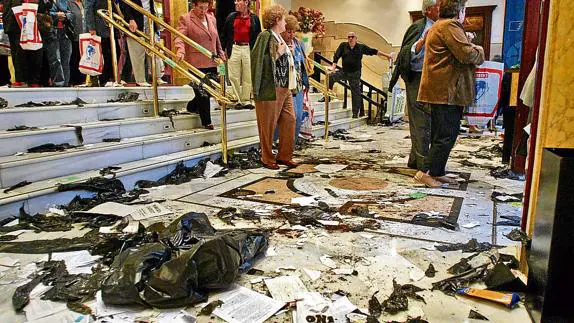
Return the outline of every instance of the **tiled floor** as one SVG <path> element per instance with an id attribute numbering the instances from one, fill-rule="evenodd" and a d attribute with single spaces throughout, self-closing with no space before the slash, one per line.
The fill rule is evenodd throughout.
<path id="1" fill-rule="evenodd" d="M 270 231 L 270 245 L 278 255 L 265 257 L 254 266 L 270 275 L 278 276 L 277 267 L 292 266 L 298 269 L 294 271 L 279 270 L 283 275 L 299 275 L 309 290 L 329 295 L 338 290 L 345 291 L 352 303 L 361 308 L 368 308 L 368 301 L 375 292 L 381 302 L 391 294 L 393 279 L 402 284 L 412 283 L 427 290 L 420 293 L 427 303 L 409 299 L 409 310 L 395 315 L 383 314 L 379 320 L 383 322 L 421 316 L 430 322 L 471 322 L 468 316 L 470 310 L 475 310 L 488 318 L 492 322 L 531 322 L 523 304 L 512 311 L 496 304 L 469 298 L 448 296 L 439 291 L 431 291 L 432 283 L 447 277 L 446 269 L 460 260 L 463 255 L 460 251 L 442 253 L 433 249 L 435 244 L 465 242 L 472 238 L 505 247 L 504 252 L 519 255 L 518 245 L 502 235 L 515 227 L 494 225 L 502 215 L 521 216 L 521 207 L 515 203 L 497 203 L 496 210 L 490 194 L 496 189 L 511 193 L 522 192 L 523 182 L 496 179 L 488 175 L 488 169 L 463 166 L 458 161 L 472 157 L 472 152 L 497 142 L 493 137 L 478 139 L 461 138 L 448 165 L 449 170 L 471 174 L 465 190 L 443 189 L 427 189 L 415 183 L 410 177 L 389 172 L 389 167 L 404 167 L 410 146 L 407 127 L 365 127 L 351 131 L 351 135 L 374 140 L 353 145 L 356 150 L 340 150 L 340 145 L 347 149 L 345 141 L 331 140 L 326 146 L 322 140 L 315 142 L 311 148 L 299 152 L 299 160 L 320 159 L 330 162 L 349 164 L 348 168 L 326 176 L 322 173 L 312 173 L 293 180 L 294 189 L 333 206 L 340 206 L 351 200 L 378 201 L 417 192 L 462 198 L 457 230 L 380 220 L 380 229 L 361 232 L 337 232 L 311 227 L 298 238 L 291 238 L 273 231 L 278 228 L 289 228 L 289 223 L 283 219 L 263 216 L 260 222 L 236 220 L 232 227 L 214 216 L 220 209 L 228 207 L 269 211 L 283 207 L 278 204 L 220 196 L 234 189 L 257 181 L 265 177 L 276 177 L 278 172 L 261 169 L 242 171 L 232 171 L 223 177 L 196 180 L 180 185 L 154 188 L 146 198 L 165 199 L 164 205 L 175 213 L 162 221 L 167 222 L 187 212 L 205 212 L 217 229 L 257 228 Z M 384 189 L 371 191 L 357 191 L 340 189 L 329 184 L 330 179 L 341 177 L 371 177 L 385 180 L 388 184 Z M 1 285 L 4 280 L 0 278 L 0 309 L 13 322 L 25 321 L 25 316 L 13 313 L 9 299 L 15 285 Z M 354 268 L 359 275 L 337 276 L 320 262 L 319 257 L 325 254 L 331 255 L 341 268 Z M 438 272 L 435 278 L 423 278 L 414 282 L 410 277 L 413 271 L 426 270 L 431 262 Z M 250 284 L 254 276 L 241 275 L 237 283 L 265 294 L 264 283 Z M 312 282 L 302 269 L 321 270 L 321 278 Z M 291 314 L 285 313 L 270 318 L 270 322 L 291 322 Z M 216 316 L 199 316 L 198 322 L 219 322 Z M 22 266 L 30 261 L 29 257 L 9 255 L 20 259 Z M 188 309 L 196 314 L 202 305 Z M 331 189 L 338 197 L 334 197 L 325 188 Z M 380 153 L 368 153 L 369 150 L 380 150 Z M 475 223 L 471 229 L 464 226 Z M 477 262 L 486 260 L 478 257 Z"/>

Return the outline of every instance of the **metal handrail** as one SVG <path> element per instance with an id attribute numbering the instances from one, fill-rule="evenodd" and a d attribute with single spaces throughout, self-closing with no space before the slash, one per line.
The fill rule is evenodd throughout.
<path id="1" fill-rule="evenodd" d="M 110 25 L 110 28 L 117 28 L 130 37 L 143 47 L 149 52 L 161 58 L 164 62 L 180 72 L 194 83 L 200 86 L 208 93 L 216 99 L 221 108 L 221 130 L 222 158 L 224 163 L 227 164 L 227 129 L 226 114 L 227 106 L 233 102 L 225 96 L 225 88 L 224 77 L 219 78 L 222 82 L 219 86 L 222 92 L 220 92 L 209 84 L 202 81 L 206 74 L 201 73 L 193 74 L 194 70 L 188 70 L 188 66 L 180 61 L 175 61 L 168 57 L 165 52 L 161 49 L 164 46 L 159 46 L 152 42 L 150 43 L 149 39 L 153 39 L 153 33 L 149 37 L 137 29 L 137 34 L 132 32 L 125 26 L 130 26 L 122 17 L 114 13 L 110 14 L 107 10 L 101 9 L 96 12 Z M 154 80 L 153 86 L 154 88 L 154 105 L 157 104 L 157 80 Z M 150 32 L 154 29 L 150 27 Z M 173 55 L 175 53 L 168 51 Z"/>

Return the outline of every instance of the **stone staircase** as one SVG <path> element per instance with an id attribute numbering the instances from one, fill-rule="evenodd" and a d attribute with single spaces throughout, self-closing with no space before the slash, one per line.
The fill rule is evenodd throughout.
<path id="1" fill-rule="evenodd" d="M 137 180 L 157 180 L 172 171 L 180 160 L 190 167 L 203 158 L 219 159 L 221 150 L 220 111 L 216 103 L 212 101 L 212 117 L 217 129 L 213 130 L 202 129 L 198 115 L 186 114 L 169 117 L 153 117 L 152 92 L 150 88 L 119 88 L 90 88 L 0 89 L 0 97 L 8 101 L 8 108 L 0 109 L 0 219 L 16 215 L 23 204 L 28 213 L 44 212 L 53 205 L 66 204 L 76 195 L 91 196 L 89 192 L 56 192 L 56 184 L 79 182 L 99 175 L 99 169 L 110 166 L 121 167 L 116 173 L 129 191 Z M 228 125 L 228 150 L 239 150 L 258 145 L 258 134 L 254 110 L 229 110 L 227 115 Z M 189 99 L 193 97 L 193 90 L 188 87 L 169 87 L 159 87 L 160 111 L 167 109 L 184 110 Z M 352 119 L 350 109 L 343 109 L 341 100 L 331 101 L 329 118 L 331 130 L 352 128 L 366 123 L 366 118 Z M 27 149 L 50 143 L 55 144 L 66 143 L 77 147 L 57 152 L 27 153 Z M 13 107 L 30 101 L 37 103 L 46 101 L 71 102 L 79 98 L 86 104 L 50 105 L 38 107 Z M 139 101 L 107 103 L 108 99 L 116 99 L 119 94 L 126 91 L 139 93 Z M 322 95 L 311 94 L 317 121 L 325 121 L 324 103 L 317 102 Z M 4 194 L 5 189 L 24 181 L 32 183 Z M 6 131 L 12 127 L 23 126 L 39 128 L 34 130 Z M 314 126 L 314 134 L 319 137 L 324 134 L 324 125 Z M 202 147 L 205 141 L 214 145 Z"/>

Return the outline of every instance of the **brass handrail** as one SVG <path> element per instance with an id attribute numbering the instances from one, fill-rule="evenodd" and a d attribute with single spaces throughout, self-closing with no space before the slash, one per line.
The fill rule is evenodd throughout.
<path id="1" fill-rule="evenodd" d="M 208 93 L 216 99 L 221 108 L 221 132 L 222 158 L 224 163 L 227 164 L 227 136 L 226 113 L 227 107 L 232 101 L 207 83 L 203 82 L 203 77 L 198 75 L 206 75 L 201 73 L 194 74 L 187 69 L 187 66 L 180 61 L 175 61 L 168 57 L 163 50 L 159 49 L 157 44 L 152 45 L 147 41 L 148 37 L 142 32 L 137 29 L 137 35 L 125 27 L 129 25 L 122 17 L 116 14 L 109 14 L 107 10 L 101 9 L 96 12 L 110 25 L 119 29 L 134 40 L 149 52 L 161 58 L 164 62 L 180 72 L 194 83 L 200 86 Z M 154 80 L 154 99 L 157 100 L 157 80 Z M 225 94 L 225 84 L 222 82 L 219 87 Z M 114 21 L 115 17 L 119 21 Z M 149 36 L 153 39 L 153 34 Z M 169 52 L 173 55 L 173 52 Z"/>
<path id="2" fill-rule="evenodd" d="M 325 74 L 325 84 L 321 84 L 321 83 L 309 77 L 310 84 L 316 88 L 323 93 L 325 100 L 325 132 L 324 137 L 326 142 L 328 142 L 329 130 L 329 109 L 330 105 L 331 97 L 336 97 L 335 93 L 329 89 L 330 76 L 327 68 L 314 60 L 311 60 L 313 66 L 322 70 Z"/>

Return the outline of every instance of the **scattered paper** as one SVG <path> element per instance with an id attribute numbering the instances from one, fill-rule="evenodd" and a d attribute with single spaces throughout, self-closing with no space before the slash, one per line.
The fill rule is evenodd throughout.
<path id="1" fill-rule="evenodd" d="M 266 279 L 265 283 L 273 299 L 284 302 L 291 302 L 296 300 L 296 296 L 301 293 L 308 292 L 307 288 L 305 286 L 299 277 L 295 276 L 282 276 L 276 278 L 270 279 Z"/>
<path id="2" fill-rule="evenodd" d="M 303 196 L 305 197 L 300 197 L 292 198 L 291 200 L 291 204 L 297 204 L 301 206 L 310 206 L 318 203 L 317 202 L 315 199 L 315 196 Z"/>
<path id="3" fill-rule="evenodd" d="M 24 229 L 20 230 L 17 230 L 9 232 L 3 235 L 8 236 L 18 236 L 24 233 L 29 232 L 33 232 L 33 230 L 29 230 Z"/>
<path id="4" fill-rule="evenodd" d="M 1 257 L 0 260 L 0 266 L 11 267 L 12 267 L 16 266 L 19 262 L 19 260 L 7 256 L 5 257 Z"/>
<path id="5" fill-rule="evenodd" d="M 135 220 L 138 221 L 164 215 L 172 214 L 173 212 L 168 209 L 160 204 L 156 202 L 152 203 L 141 206 L 134 211 L 129 214 L 130 217 Z"/>
<path id="6" fill-rule="evenodd" d="M 131 313 L 140 311 L 143 308 L 135 306 L 124 306 L 106 305 L 103 301 L 101 294 L 101 290 L 96 293 L 96 304 L 95 315 L 100 318 L 103 317 L 120 314 L 127 313 Z"/>
<path id="7" fill-rule="evenodd" d="M 286 304 L 273 299 L 264 295 L 235 284 L 232 290 L 216 295 L 217 299 L 223 301 L 222 305 L 214 310 L 213 314 L 230 323 L 262 323 L 282 308 Z"/>
<path id="8" fill-rule="evenodd" d="M 82 251 L 64 252 L 56 253 L 52 253 L 52 260 L 57 261 L 63 260 L 65 262 L 67 271 L 71 274 L 81 274 L 83 273 L 88 274 L 92 273 L 91 269 L 96 262 L 102 256 L 93 256 L 86 250 L 80 250 Z"/>
<path id="9" fill-rule="evenodd" d="M 140 223 L 139 221 L 130 221 L 126 227 L 121 231 L 125 233 L 130 233 L 134 234 L 138 232 Z"/>
<path id="10" fill-rule="evenodd" d="M 348 167 L 348 165 L 338 164 L 320 164 L 314 167 L 317 171 L 328 174 L 337 172 L 342 170 Z"/>
<path id="11" fill-rule="evenodd" d="M 4 227 L 10 227 L 15 226 L 19 224 L 19 219 L 15 219 L 10 222 L 4 225 Z"/>
<path id="12" fill-rule="evenodd" d="M 48 209 L 49 213 L 56 214 L 61 216 L 65 216 L 65 211 L 61 209 L 55 208 L 50 208 Z"/>
<path id="13" fill-rule="evenodd" d="M 353 304 L 349 300 L 346 296 L 342 296 L 333 302 L 331 308 L 333 314 L 335 318 L 335 322 L 346 322 L 345 317 L 346 319 L 346 315 L 356 310 L 358 308 Z"/>
<path id="14" fill-rule="evenodd" d="M 305 231 L 309 230 L 308 228 L 300 225 L 295 225 L 290 227 L 291 230 L 300 231 Z"/>
<path id="15" fill-rule="evenodd" d="M 320 259 L 321 263 L 326 266 L 333 269 L 337 268 L 337 264 L 331 259 L 329 255 L 324 255 L 320 257 Z"/>
<path id="16" fill-rule="evenodd" d="M 312 270 L 304 268 L 303 271 L 309 278 L 311 281 L 315 281 L 319 279 L 321 275 L 321 272 L 319 271 Z"/>
<path id="17" fill-rule="evenodd" d="M 268 279 L 271 277 L 260 276 L 262 277 L 258 277 L 250 280 L 249 282 L 252 284 L 257 284 L 262 282 L 266 279 Z"/>
<path id="18" fill-rule="evenodd" d="M 275 272 L 276 271 L 277 273 L 281 273 L 281 270 L 286 270 L 293 271 L 297 270 L 297 268 L 293 266 L 283 266 L 276 268 Z"/>
<path id="19" fill-rule="evenodd" d="M 321 220 L 317 220 L 317 222 L 318 222 L 325 226 L 336 226 L 340 224 L 340 222 L 338 221 L 333 221 Z"/>
<path id="20" fill-rule="evenodd" d="M 496 196 L 495 199 L 502 202 L 513 201 L 520 201 L 520 199 L 510 195 L 499 195 L 501 196 Z"/>
<path id="21" fill-rule="evenodd" d="M 332 303 L 322 297 L 320 293 L 314 292 L 302 293 L 297 296 L 300 301 L 297 302 L 297 310 L 294 316 L 295 323 L 320 322 L 347 322 L 347 318 L 346 315 L 356 310 L 358 308 L 349 301 L 347 297 L 342 296 L 338 298 Z"/>
<path id="22" fill-rule="evenodd" d="M 75 213 L 98 214 L 115 215 L 121 217 L 127 217 L 130 213 L 134 212 L 136 208 L 134 206 L 124 205 L 119 203 L 111 202 L 106 202 L 95 207 L 89 210 L 80 212 L 75 212 Z"/>
<path id="23" fill-rule="evenodd" d="M 67 309 L 66 303 L 49 301 L 39 299 L 46 293 L 46 292 L 52 288 L 52 286 L 47 286 L 43 284 L 39 284 L 29 293 L 30 299 L 29 303 L 23 308 L 26 314 L 26 319 L 29 321 L 40 319 L 57 313 L 63 311 Z"/>
<path id="24" fill-rule="evenodd" d="M 268 247 L 265 254 L 265 257 L 268 257 L 277 256 L 277 253 L 275 247 Z"/>
<path id="25" fill-rule="evenodd" d="M 474 221 L 476 222 L 471 222 L 461 226 L 464 227 L 462 228 L 470 229 L 480 226 L 480 222 Z"/>
<path id="26" fill-rule="evenodd" d="M 413 267 L 415 268 L 411 268 L 409 275 L 410 279 L 413 281 L 418 281 L 425 277 L 425 272 L 418 268 L 419 267 Z"/>
<path id="27" fill-rule="evenodd" d="M 214 164 L 210 161 L 209 160 L 206 164 L 206 167 L 204 171 L 203 177 L 207 179 L 208 178 L 212 178 L 224 169 L 222 166 Z"/>

